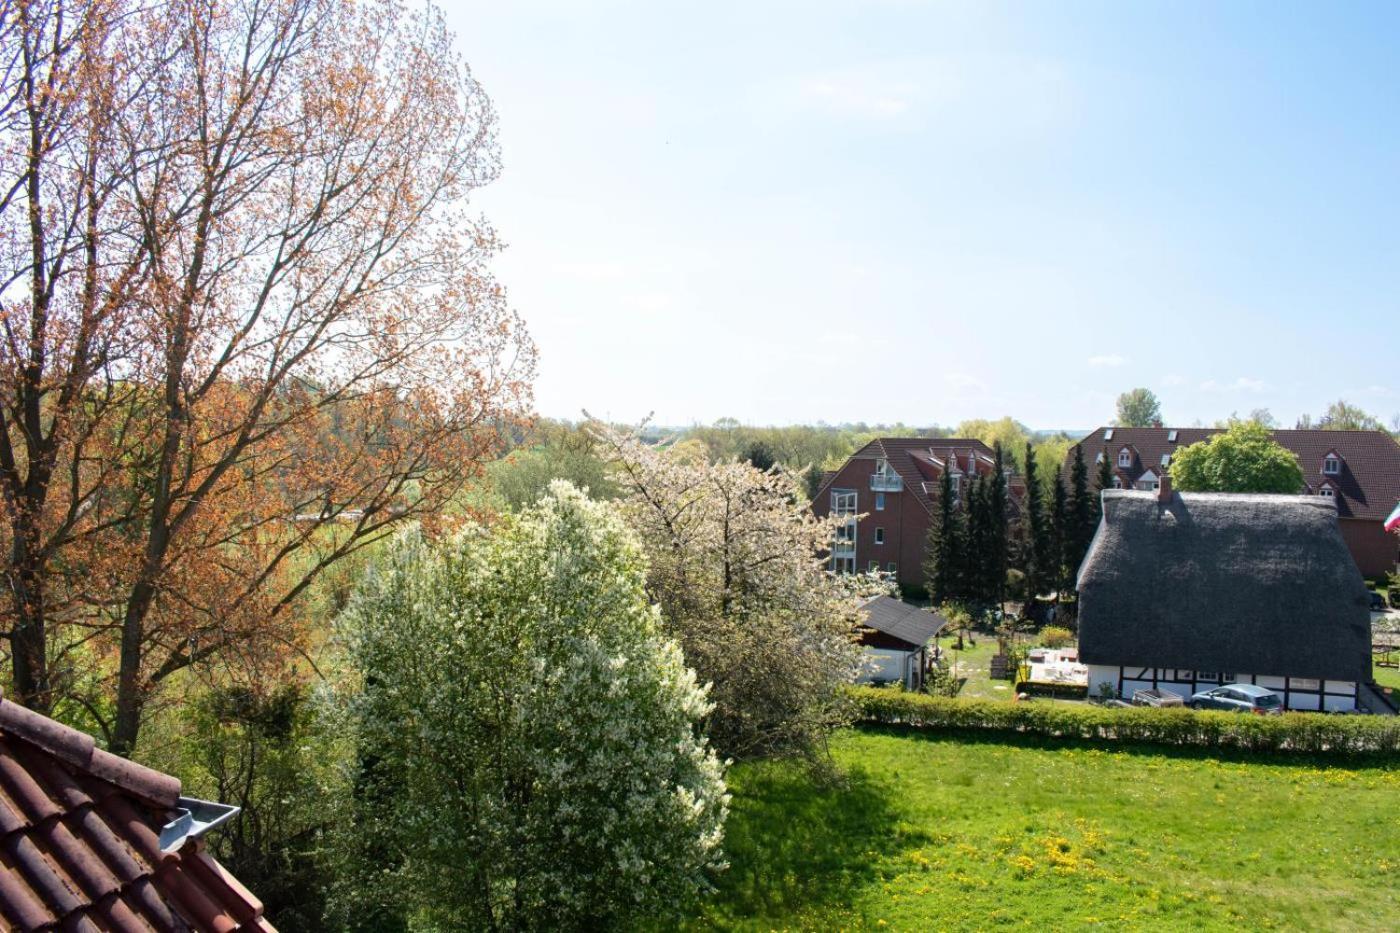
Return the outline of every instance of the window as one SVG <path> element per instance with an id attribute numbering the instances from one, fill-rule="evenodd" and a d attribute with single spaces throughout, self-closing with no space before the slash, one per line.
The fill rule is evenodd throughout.
<path id="1" fill-rule="evenodd" d="M 1106 442 L 1112 440 L 1114 432 L 1114 428 L 1109 428 L 1105 430 L 1103 438 Z"/>
<path id="2" fill-rule="evenodd" d="M 875 535 L 874 544 L 880 545 L 884 543 L 884 529 L 880 527 L 875 528 Z"/>
<path id="3" fill-rule="evenodd" d="M 1123 488 L 1121 478 L 1115 475 L 1112 482 L 1113 488 L 1118 489 Z"/>
<path id="4" fill-rule="evenodd" d="M 1169 430 L 1167 439 L 1169 443 L 1173 443 L 1177 442 L 1178 432 L 1175 428 L 1171 430 Z"/>
<path id="5" fill-rule="evenodd" d="M 1171 454 L 1163 454 L 1160 461 L 1160 465 L 1164 468 L 1169 466 Z"/>
<path id="6" fill-rule="evenodd" d="M 1151 491 L 1160 491 L 1160 481 L 1154 480 L 1151 484 Z"/>
<path id="7" fill-rule="evenodd" d="M 875 494 L 875 508 L 877 511 L 885 509 L 885 495 L 882 491 Z"/>
<path id="8" fill-rule="evenodd" d="M 1104 451 L 1100 451 L 1096 456 L 1095 464 L 1102 463 L 1105 457 Z"/>
<path id="9" fill-rule="evenodd" d="M 840 574 L 853 574 L 855 571 L 855 560 L 854 556 L 840 556 L 833 559 L 833 572 Z"/>
<path id="10" fill-rule="evenodd" d="M 1121 467 L 1130 467 L 1132 464 L 1132 453 L 1130 449 L 1125 447 L 1120 450 L 1118 454 L 1118 465 Z"/>
<path id="11" fill-rule="evenodd" d="M 1330 484 L 1325 483 L 1320 487 L 1319 496 L 1330 498 L 1335 498 L 1335 493 L 1333 488 Z"/>
<path id="12" fill-rule="evenodd" d="M 1323 472 L 1328 475 L 1336 475 L 1340 473 L 1340 460 L 1335 454 L 1330 454 L 1324 459 L 1323 468 Z"/>
<path id="13" fill-rule="evenodd" d="M 887 565 L 887 569 L 888 573 L 893 574 L 897 573 L 897 562 L 889 562 Z"/>
<path id="14" fill-rule="evenodd" d="M 879 569 L 879 565 L 878 561 L 870 561 L 868 567 L 869 572 L 874 573 L 878 573 Z"/>
<path id="15" fill-rule="evenodd" d="M 853 515 L 857 508 L 857 494 L 854 490 L 834 489 L 831 494 L 831 512 L 835 515 Z"/>

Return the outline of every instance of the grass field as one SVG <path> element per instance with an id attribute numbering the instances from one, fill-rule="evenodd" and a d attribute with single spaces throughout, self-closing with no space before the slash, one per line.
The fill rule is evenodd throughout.
<path id="1" fill-rule="evenodd" d="M 865 729 L 842 734 L 832 745 L 839 778 L 821 781 L 795 762 L 740 765 L 730 772 L 734 799 L 726 842 L 731 866 L 698 926 L 749 929 L 951 930 L 996 927 L 1210 930 L 1248 928 L 1380 930 L 1400 928 L 1400 768 L 1355 768 L 1296 762 L 1227 760 L 1194 754 L 932 737 Z"/>

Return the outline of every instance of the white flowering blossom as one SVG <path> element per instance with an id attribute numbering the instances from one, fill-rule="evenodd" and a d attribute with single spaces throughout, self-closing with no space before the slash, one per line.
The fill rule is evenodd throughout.
<path id="1" fill-rule="evenodd" d="M 346 899 L 363 929 L 382 917 L 429 929 L 599 929 L 684 908 L 720 864 L 722 829 L 728 803 L 722 765 L 697 726 L 712 708 L 676 643 L 659 634 L 657 611 L 646 598 L 644 557 L 635 538 L 615 512 L 560 481 L 539 504 L 487 531 L 468 531 L 439 547 L 405 536 L 351 603 L 345 622 L 365 684 L 358 708 L 361 771 L 356 814 L 365 834 L 359 888 Z"/>
<path id="2" fill-rule="evenodd" d="M 853 640 L 858 599 L 848 583 L 828 572 L 823 556 L 839 519 L 818 520 L 807 505 L 797 476 L 778 467 L 764 472 L 741 460 L 711 464 L 687 451 L 644 444 L 634 436 L 596 423 L 591 427 L 612 453 L 618 487 L 623 491 L 626 518 L 640 537 L 649 560 L 648 593 L 661 607 L 666 631 L 680 640 L 687 662 L 711 688 L 715 709 L 707 723 L 709 736 L 726 755 L 745 757 L 814 749 L 828 731 L 845 720 L 842 688 L 858 672 L 859 654 Z M 877 579 L 861 578 L 864 587 L 889 588 Z"/>

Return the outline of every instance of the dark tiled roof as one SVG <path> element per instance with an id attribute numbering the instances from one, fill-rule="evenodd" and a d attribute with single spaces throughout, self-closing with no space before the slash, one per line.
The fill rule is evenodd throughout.
<path id="1" fill-rule="evenodd" d="M 854 453 L 850 459 L 885 459 L 893 470 L 903 479 L 905 488 L 922 507 L 932 513 L 941 475 L 942 463 L 951 452 L 962 472 L 969 472 L 969 458 L 976 456 L 983 472 L 989 472 L 993 459 L 993 450 L 978 439 L 953 438 L 887 437 L 874 439 Z M 837 474 L 831 473 L 824 476 L 823 483 L 818 492 L 818 500 Z"/>
<path id="2" fill-rule="evenodd" d="M 863 622 L 865 627 L 901 642 L 905 650 L 913 650 L 924 646 L 947 624 L 947 620 L 936 612 L 917 607 L 888 596 L 877 596 L 862 604 Z M 887 640 L 879 640 L 887 645 Z"/>
<path id="3" fill-rule="evenodd" d="M 1341 431 L 1310 429 L 1272 431 L 1276 441 L 1297 455 L 1309 493 L 1316 493 L 1325 479 L 1331 481 L 1336 491 L 1336 507 L 1340 517 L 1383 520 L 1400 500 L 1400 444 L 1384 431 Z M 1193 428 L 1113 428 L 1112 440 L 1103 440 L 1108 427 L 1100 427 L 1081 440 L 1091 484 L 1095 475 L 1097 454 L 1108 456 L 1125 487 L 1129 487 L 1149 469 L 1161 475 L 1161 457 L 1219 433 L 1219 429 Z M 1322 473 L 1325 456 L 1334 449 L 1342 459 L 1341 474 L 1331 477 Z M 1137 454 L 1130 468 L 1117 468 L 1117 455 L 1122 447 L 1129 447 Z M 1173 430 L 1177 435 L 1176 443 L 1167 440 Z M 1067 480 L 1070 461 L 1067 457 L 1064 476 Z"/>
<path id="4" fill-rule="evenodd" d="M 274 930 L 262 917 L 262 904 L 203 850 L 200 839 L 188 839 L 173 852 L 161 852 L 159 830 L 172 819 L 180 793 L 179 780 L 96 748 L 91 737 L 6 700 L 0 700 L 0 928 L 39 931 L 197 931 L 201 933 Z"/>
<path id="5" fill-rule="evenodd" d="M 1370 620 L 1367 589 L 1341 535 L 1332 502 L 1315 496 L 1178 493 L 1164 506 L 1151 491 L 1106 490 L 1103 496 L 1104 516 L 1079 573 L 1079 649 L 1082 662 L 1351 681 L 1370 679 Z"/>

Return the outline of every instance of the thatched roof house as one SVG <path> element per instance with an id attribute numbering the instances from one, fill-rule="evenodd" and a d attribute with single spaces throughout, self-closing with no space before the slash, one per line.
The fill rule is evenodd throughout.
<path id="1" fill-rule="evenodd" d="M 1090 689 L 1111 672 L 1117 684 L 1165 681 L 1192 686 L 1242 679 L 1301 694 L 1294 708 L 1344 708 L 1326 694 L 1355 697 L 1356 685 L 1370 680 L 1370 624 L 1367 589 L 1339 531 L 1333 502 L 1316 496 L 1171 493 L 1170 485 L 1159 492 L 1108 490 L 1103 493 L 1103 520 L 1079 573 L 1080 659 L 1091 667 Z"/>

